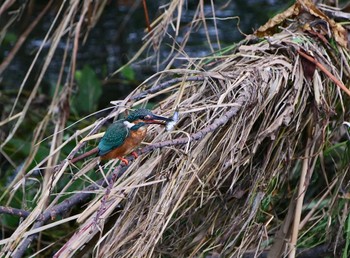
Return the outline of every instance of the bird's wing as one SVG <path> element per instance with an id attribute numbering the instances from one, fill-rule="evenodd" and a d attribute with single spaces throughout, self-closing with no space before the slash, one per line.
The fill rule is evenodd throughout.
<path id="1" fill-rule="evenodd" d="M 99 150 L 98 155 L 101 156 L 105 155 L 112 150 L 122 145 L 129 134 L 129 130 L 124 123 L 123 120 L 119 120 L 121 121 L 117 121 L 108 127 L 108 128 L 102 139 L 100 141 L 98 147 Z"/>

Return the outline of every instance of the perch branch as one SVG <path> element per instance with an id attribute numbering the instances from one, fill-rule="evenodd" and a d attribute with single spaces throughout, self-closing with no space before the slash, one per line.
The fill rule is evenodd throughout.
<path id="1" fill-rule="evenodd" d="M 26 211 L 22 209 L 19 209 L 10 207 L 0 206 L 0 214 L 8 214 L 17 216 L 25 218 L 28 216 L 29 216 L 30 212 Z"/>

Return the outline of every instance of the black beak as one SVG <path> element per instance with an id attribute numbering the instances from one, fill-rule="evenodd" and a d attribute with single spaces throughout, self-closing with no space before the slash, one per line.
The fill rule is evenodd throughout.
<path id="1" fill-rule="evenodd" d="M 145 120 L 145 123 L 148 124 L 157 124 L 166 125 L 167 123 L 172 121 L 172 119 L 166 117 L 154 115 L 152 115 L 149 119 Z"/>

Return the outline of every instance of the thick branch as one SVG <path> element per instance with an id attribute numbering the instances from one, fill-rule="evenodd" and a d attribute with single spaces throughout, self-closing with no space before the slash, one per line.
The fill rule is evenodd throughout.
<path id="1" fill-rule="evenodd" d="M 29 216 L 30 212 L 20 209 L 8 207 L 2 206 L 0 206 L 0 214 L 8 214 L 17 216 L 25 218 L 28 216 Z"/>

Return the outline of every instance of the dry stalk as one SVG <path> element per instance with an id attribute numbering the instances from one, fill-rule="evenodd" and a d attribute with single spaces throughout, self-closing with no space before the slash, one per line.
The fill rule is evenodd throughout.
<path id="1" fill-rule="evenodd" d="M 312 151 L 312 147 L 310 138 L 309 138 L 306 145 L 307 146 L 305 150 L 305 159 L 303 160 L 300 179 L 299 183 L 297 199 L 292 230 L 291 240 L 290 245 L 290 249 L 289 258 L 294 258 L 296 254 L 296 248 L 298 236 L 300 222 L 302 209 L 305 193 L 307 188 L 306 181 L 306 177 L 310 168 L 310 158 Z"/>

